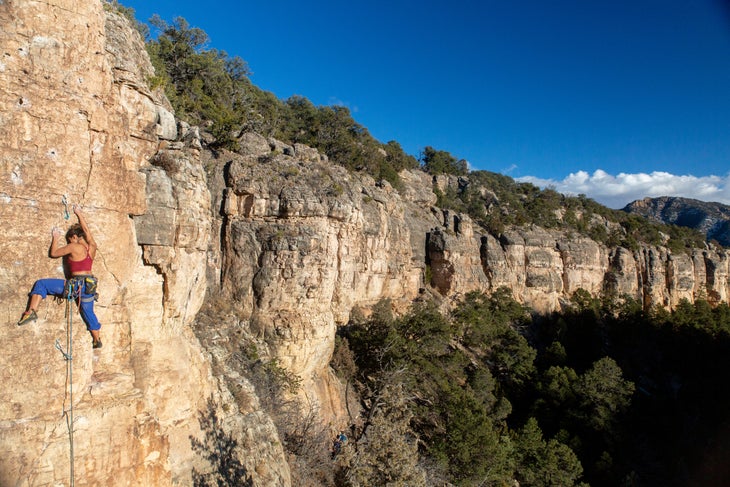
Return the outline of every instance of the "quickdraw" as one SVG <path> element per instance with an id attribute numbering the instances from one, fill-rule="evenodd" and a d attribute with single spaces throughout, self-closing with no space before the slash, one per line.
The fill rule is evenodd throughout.
<path id="1" fill-rule="evenodd" d="M 70 213 L 68 207 L 68 201 L 66 195 L 62 195 L 62 203 L 64 206 L 64 219 L 68 221 L 70 217 Z"/>

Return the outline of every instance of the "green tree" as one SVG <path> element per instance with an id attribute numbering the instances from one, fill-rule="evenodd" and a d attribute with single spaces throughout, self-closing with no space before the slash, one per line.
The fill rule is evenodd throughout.
<path id="1" fill-rule="evenodd" d="M 157 39 L 148 43 L 147 48 L 154 66 L 158 74 L 158 82 L 163 85 L 166 93 L 176 111 L 177 115 L 193 123 L 212 122 L 211 131 L 216 138 L 217 145 L 234 148 L 236 143 L 233 132 L 239 130 L 243 121 L 241 107 L 244 97 L 245 80 L 248 73 L 246 63 L 238 57 L 231 58 L 223 51 L 205 49 L 209 41 L 207 34 L 201 29 L 190 26 L 184 18 L 178 16 L 170 25 L 155 14 L 149 22 L 160 30 Z"/>
<path id="2" fill-rule="evenodd" d="M 530 321 L 525 308 L 514 300 L 509 289 L 501 287 L 490 296 L 476 292 L 468 293 L 462 303 L 453 311 L 453 317 L 463 335 L 464 344 L 474 349 L 481 355 L 493 374 L 504 387 L 520 387 L 530 378 L 534 371 L 534 363 L 536 352 L 518 331 Z"/>
<path id="3" fill-rule="evenodd" d="M 320 107 L 319 112 L 319 121 L 315 135 L 316 147 L 324 151 L 332 161 L 352 170 L 366 170 L 372 174 L 371 162 L 377 158 L 377 143 L 370 135 L 367 129 L 353 119 L 348 108 L 343 106 L 332 106 L 330 107 Z"/>
<path id="4" fill-rule="evenodd" d="M 531 406 L 531 414 L 537 414 L 542 424 L 553 434 L 557 432 L 562 428 L 569 428 L 576 425 L 572 422 L 577 406 L 577 395 L 576 391 L 579 377 L 575 370 L 566 366 L 552 366 L 542 373 L 539 381 L 535 386 L 538 396 Z"/>
<path id="5" fill-rule="evenodd" d="M 597 318 L 601 304 L 600 300 L 594 297 L 586 290 L 582 288 L 578 288 L 573 294 L 570 299 L 571 303 L 576 309 L 577 312 L 587 312 L 592 313 Z"/>
<path id="6" fill-rule="evenodd" d="M 404 169 L 414 169 L 418 168 L 418 162 L 416 158 L 406 153 L 398 142 L 394 140 L 392 140 L 385 144 L 383 148 L 386 153 L 386 159 L 389 165 L 397 172 L 398 172 Z"/>
<path id="7" fill-rule="evenodd" d="M 463 389 L 454 388 L 442 399 L 443 403 L 441 408 L 442 431 L 436 433 L 431 439 L 429 452 L 446 465 L 454 479 L 468 484 L 472 483 L 478 485 L 482 483 L 491 484 L 508 481 L 512 472 L 512 464 L 509 454 L 510 447 L 505 438 L 501 438 L 487 411 L 486 407 L 467 391 Z"/>
<path id="8" fill-rule="evenodd" d="M 423 168 L 428 172 L 435 175 L 442 174 L 465 175 L 469 172 L 466 160 L 458 160 L 446 151 L 437 150 L 430 146 L 426 146 L 422 152 L 421 159 Z"/>
<path id="9" fill-rule="evenodd" d="M 522 487 L 567 487 L 576 485 L 582 475 L 583 469 L 579 460 L 575 454 L 568 446 L 553 439 L 545 441 L 535 418 L 529 418 L 524 427 L 515 434 L 516 477 Z"/>
<path id="10" fill-rule="evenodd" d="M 317 133 L 320 121 L 320 116 L 319 111 L 313 103 L 303 96 L 295 95 L 284 101 L 283 119 L 276 136 L 283 140 L 287 140 L 293 143 L 301 143 L 316 146 L 316 141 L 314 135 Z"/>
<path id="11" fill-rule="evenodd" d="M 579 382 L 577 392 L 584 421 L 597 431 L 608 432 L 612 431 L 619 415 L 629 407 L 635 387 L 633 383 L 623 378 L 622 372 L 616 361 L 609 357 L 605 357 L 595 362 L 593 366 L 582 376 Z"/>

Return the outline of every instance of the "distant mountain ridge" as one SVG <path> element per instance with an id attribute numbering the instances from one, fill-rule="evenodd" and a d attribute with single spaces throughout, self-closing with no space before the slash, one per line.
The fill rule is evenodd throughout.
<path id="1" fill-rule="evenodd" d="M 715 240 L 725 247 L 730 246 L 730 206 L 714 202 L 706 202 L 694 199 L 678 197 L 646 198 L 632 202 L 622 209 L 627 212 L 640 215 L 663 223 L 692 228 L 701 232 L 706 235 L 707 240 Z"/>

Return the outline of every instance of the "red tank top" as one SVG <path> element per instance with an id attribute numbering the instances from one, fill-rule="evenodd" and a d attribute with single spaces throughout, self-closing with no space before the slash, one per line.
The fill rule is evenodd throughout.
<path id="1" fill-rule="evenodd" d="M 93 260 L 89 254 L 87 248 L 87 253 L 85 258 L 80 261 L 74 261 L 69 258 L 67 259 L 69 271 L 72 275 L 80 272 L 85 272 L 90 273 L 92 268 Z"/>

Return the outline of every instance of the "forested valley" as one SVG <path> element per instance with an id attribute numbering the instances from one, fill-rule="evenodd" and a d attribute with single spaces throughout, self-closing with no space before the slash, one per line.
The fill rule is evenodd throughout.
<path id="1" fill-rule="evenodd" d="M 567 311 L 547 316 L 532 315 L 512 298 L 508 289 L 502 289 L 488 297 L 478 293 L 468 294 L 455 310 L 444 316 L 428 301 L 416 304 L 408 315 L 393 318 L 384 302 L 369 319 L 355 320 L 342 331 L 333 364 L 336 370 L 359 390 L 369 407 L 370 421 L 358 435 L 373 427 L 384 440 L 364 451 L 357 467 L 372 476 L 363 463 L 376 472 L 390 453 L 382 449 L 399 448 L 404 434 L 417 444 L 422 461 L 412 467 L 427 476 L 429 486 L 446 480 L 461 485 L 507 485 L 514 477 L 521 485 L 558 486 L 581 485 L 605 486 L 628 485 L 719 485 L 728 476 L 730 394 L 725 386 L 730 358 L 730 308 L 724 304 L 713 308 L 705 301 L 685 302 L 671 313 L 659 308 L 646 312 L 633 300 L 600 300 L 578 291 Z M 393 402 L 405 406 L 405 411 L 392 407 Z"/>

